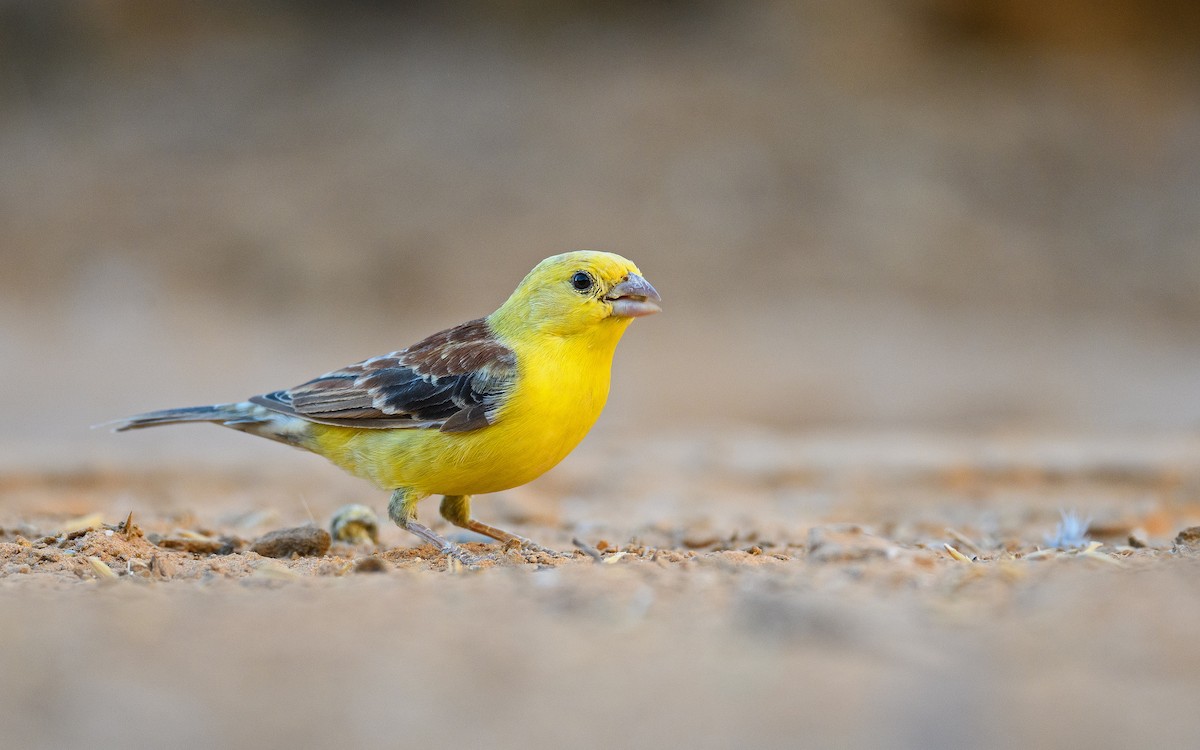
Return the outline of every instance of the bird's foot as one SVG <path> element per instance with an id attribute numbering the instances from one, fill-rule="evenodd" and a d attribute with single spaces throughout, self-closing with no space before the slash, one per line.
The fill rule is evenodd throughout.
<path id="1" fill-rule="evenodd" d="M 447 562 L 450 569 L 454 570 L 456 565 L 471 570 L 478 569 L 481 558 L 469 552 L 411 518 L 403 518 L 402 528 L 406 530 L 435 547 L 438 551 L 447 556 Z"/>

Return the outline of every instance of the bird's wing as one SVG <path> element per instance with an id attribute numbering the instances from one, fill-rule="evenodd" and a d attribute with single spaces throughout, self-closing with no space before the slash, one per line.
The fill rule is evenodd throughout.
<path id="1" fill-rule="evenodd" d="M 325 424 L 376 429 L 411 428 L 435 428 L 445 432 L 466 432 L 493 424 L 502 401 L 513 385 L 517 372 L 515 353 L 497 340 L 483 318 L 437 333 L 407 349 L 370 359 L 326 374 L 291 389 L 257 396 L 250 400 L 267 408 Z"/>

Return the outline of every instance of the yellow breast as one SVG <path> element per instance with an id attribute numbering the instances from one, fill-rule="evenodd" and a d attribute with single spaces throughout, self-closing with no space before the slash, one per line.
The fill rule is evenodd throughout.
<path id="1" fill-rule="evenodd" d="M 608 395 L 613 351 L 626 325 L 599 326 L 596 335 L 576 337 L 544 337 L 537 340 L 506 342 L 517 356 L 518 374 L 512 391 L 500 408 L 494 425 L 467 433 L 445 433 L 432 429 L 362 429 L 314 424 L 310 449 L 355 474 L 370 480 L 385 489 L 408 488 L 421 495 L 438 494 L 461 495 L 481 494 L 505 490 L 529 482 L 559 463 L 585 436 L 601 413 Z"/>

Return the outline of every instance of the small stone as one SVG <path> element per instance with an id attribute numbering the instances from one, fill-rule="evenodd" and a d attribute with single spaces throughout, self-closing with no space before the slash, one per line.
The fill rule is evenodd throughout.
<path id="1" fill-rule="evenodd" d="M 163 537 L 153 541 L 158 547 L 199 554 L 222 554 L 227 543 L 222 539 L 193 535 L 181 536 Z"/>
<path id="2" fill-rule="evenodd" d="M 1200 551 L 1200 526 L 1194 526 L 1180 531 L 1174 540 L 1174 544 L 1178 547 L 1182 547 Z"/>
<path id="3" fill-rule="evenodd" d="M 384 561 L 377 557 L 372 556 L 363 558 L 356 561 L 353 567 L 353 572 L 358 573 L 383 573 L 387 572 L 387 566 Z"/>
<path id="4" fill-rule="evenodd" d="M 251 547 L 252 551 L 265 557 L 276 558 L 283 558 L 295 556 L 323 556 L 328 550 L 332 541 L 331 535 L 324 530 L 309 526 L 297 527 L 297 528 L 277 530 L 264 535 L 256 540 Z"/>
<path id="5" fill-rule="evenodd" d="M 164 579 L 170 579 L 175 575 L 177 568 L 176 564 L 169 558 L 164 555 L 155 555 L 150 559 L 149 568 L 152 573 L 157 576 Z"/>

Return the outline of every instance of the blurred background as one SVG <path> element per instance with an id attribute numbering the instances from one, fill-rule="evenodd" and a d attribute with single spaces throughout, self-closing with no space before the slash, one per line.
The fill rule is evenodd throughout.
<path id="1" fill-rule="evenodd" d="M 18 747 L 210 747 L 393 746 L 399 736 L 465 747 L 1189 747 L 1199 732 L 1198 549 L 1171 542 L 1200 517 L 1200 5 L 1194 0 L 407 0 L 0 0 L 0 593 L 19 592 L 0 608 L 0 744 Z M 347 501 L 382 509 L 386 495 L 308 455 L 208 426 L 113 435 L 88 426 L 144 410 L 234 400 L 293 384 L 494 310 L 540 258 L 579 247 L 631 257 L 665 297 L 665 313 L 634 323 L 617 353 L 611 401 L 592 438 L 547 477 L 479 503 L 480 518 L 568 551 L 572 539 L 665 549 L 613 565 L 505 565 L 477 575 L 444 575 L 390 522 L 381 530 L 388 575 L 350 575 L 343 553 L 265 565 L 255 554 L 198 555 L 87 527 L 131 518 L 149 533 L 246 537 L 326 518 Z M 1062 510 L 1108 543 L 1103 553 L 1013 558 L 1050 542 Z M 171 583 L 102 580 L 93 559 L 123 574 L 143 565 Z M 989 563 L 966 564 L 946 556 L 949 542 Z"/>
<path id="2" fill-rule="evenodd" d="M 88 455 L 173 450 L 231 452 L 228 434 L 199 429 L 119 439 L 86 426 L 152 408 L 229 400 L 297 383 L 334 367 L 407 345 L 435 330 L 492 311 L 540 258 L 572 248 L 605 249 L 633 258 L 664 296 L 666 313 L 634 324 L 618 353 L 613 396 L 599 430 L 612 434 L 697 428 L 1141 431 L 1193 429 L 1200 421 L 1200 7 L 1189 1 L 879 0 L 758 2 L 482 0 L 462 2 L 0 1 L 0 355 L 8 456 L 61 456 L 68 443 Z M 245 455 L 279 455 L 277 447 L 243 441 Z"/>

